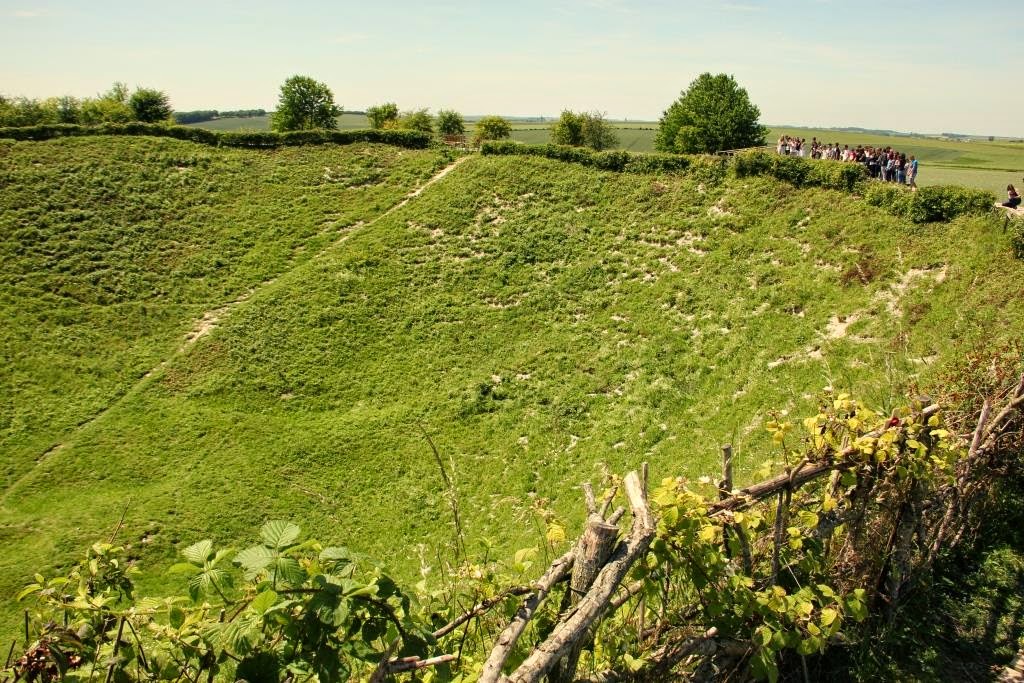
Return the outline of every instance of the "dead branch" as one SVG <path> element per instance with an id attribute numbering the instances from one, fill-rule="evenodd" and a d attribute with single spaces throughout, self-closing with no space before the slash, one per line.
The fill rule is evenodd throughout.
<path id="1" fill-rule="evenodd" d="M 598 574 L 591 588 L 579 602 L 574 610 L 559 622 L 545 641 L 536 647 L 522 664 L 507 679 L 516 683 L 535 683 L 548 673 L 570 650 L 575 642 L 582 637 L 594 623 L 608 608 L 611 596 L 635 561 L 645 553 L 654 537 L 655 521 L 649 508 L 644 490 L 637 472 L 631 472 L 624 478 L 624 485 L 633 516 L 633 524 L 629 537 L 621 543 Z"/>
<path id="2" fill-rule="evenodd" d="M 574 551 L 570 550 L 563 556 L 555 560 L 542 577 L 536 582 L 534 591 L 526 597 L 513 619 L 501 634 L 485 663 L 479 679 L 479 683 L 493 683 L 499 680 L 503 666 L 530 619 L 534 616 L 536 610 L 553 586 L 567 576 L 572 567 L 574 559 Z"/>

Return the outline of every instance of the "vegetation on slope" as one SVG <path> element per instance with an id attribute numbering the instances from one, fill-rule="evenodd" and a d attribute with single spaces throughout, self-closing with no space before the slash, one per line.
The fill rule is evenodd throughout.
<path id="1" fill-rule="evenodd" d="M 371 220 L 432 174 L 443 161 L 437 154 L 405 152 L 391 147 L 359 146 L 351 149 L 287 150 L 271 153 L 217 151 L 174 140 L 96 138 L 44 143 L 0 143 L 0 251 L 5 266 L 0 277 L 0 307 L 7 322 L 0 336 L 4 357 L 1 444 L 6 456 L 3 477 L 6 489 L 73 428 L 103 411 L 159 362 L 171 355 L 198 319 L 313 256 L 360 222 Z"/>
<path id="2" fill-rule="evenodd" d="M 921 226 L 892 216 L 842 192 L 794 187 L 763 176 L 707 182 L 696 176 L 617 174 L 534 158 L 470 158 L 417 198 L 335 244 L 339 227 L 373 220 L 439 166 L 435 154 L 323 147 L 269 153 L 215 150 L 167 140 L 63 140 L 4 146 L 6 192 L 3 235 L 11 251 L 23 248 L 13 232 L 47 224 L 44 215 L 23 213 L 68 182 L 62 205 L 96 213 L 95 222 L 62 221 L 59 228 L 84 243 L 57 263 L 92 263 L 79 253 L 117 254 L 113 249 L 129 224 L 151 225 L 153 247 L 129 250 L 106 270 L 79 267 L 97 306 L 72 304 L 81 345 L 63 354 L 64 326 L 49 328 L 38 312 L 56 308 L 50 290 L 63 284 L 58 271 L 25 267 L 4 283 L 7 316 L 17 322 L 3 342 L 27 369 L 71 365 L 52 381 L 49 405 L 33 395 L 4 397 L 13 406 L 43 405 L 54 417 L 11 432 L 19 470 L 58 438 L 65 444 L 7 488 L 2 516 L 10 550 L 2 560 L 5 594 L 11 594 L 35 567 L 62 564 L 112 527 L 129 499 L 124 531 L 149 569 L 168 565 L 181 545 L 206 536 L 228 542 L 270 518 L 295 518 L 317 536 L 387 560 L 407 580 L 422 566 L 432 580 L 447 558 L 451 527 L 442 482 L 421 429 L 431 434 L 455 480 L 471 550 L 488 537 L 503 550 L 538 541 L 535 508 L 550 508 L 562 519 L 578 517 L 576 497 L 564 485 L 649 460 L 657 474 L 711 474 L 718 444 L 736 442 L 743 479 L 762 465 L 744 454 L 762 442 L 766 406 L 807 412 L 822 385 L 854 389 L 881 409 L 965 344 L 1022 333 L 1021 264 L 1010 256 L 1005 236 L 984 216 Z M 281 273 L 121 402 L 67 438 L 53 436 L 107 406 L 141 375 L 174 352 L 195 320 Z M 120 302 L 165 304 L 166 326 L 157 334 L 141 320 L 128 326 L 112 313 Z M 173 186 L 185 152 L 207 162 L 198 198 Z M 180 248 L 206 266 L 196 271 L 150 271 L 152 255 Z M 165 213 L 191 237 L 162 247 L 158 200 L 178 209 Z M 146 197 L 132 197 L 135 173 L 151 178 Z M 122 271 L 137 279 L 112 292 L 102 290 Z M 58 169 L 80 168 L 84 156 L 96 176 L 61 174 Z M 119 338 L 125 350 L 109 355 L 96 341 Z M 252 246 L 231 250 L 240 225 Z M 80 372 L 74 362 L 101 365 L 96 377 Z M 133 164 L 109 160 L 114 143 Z M 151 570 L 150 586 L 168 580 Z"/>

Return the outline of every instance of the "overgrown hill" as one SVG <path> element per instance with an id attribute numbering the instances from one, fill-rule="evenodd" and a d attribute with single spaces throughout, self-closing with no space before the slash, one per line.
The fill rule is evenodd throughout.
<path id="1" fill-rule="evenodd" d="M 3 335 L 5 488 L 0 512 L 4 538 L 0 591 L 9 596 L 37 569 L 65 563 L 90 541 L 108 535 L 127 506 L 123 533 L 148 569 L 164 568 L 182 545 L 207 536 L 231 543 L 267 519 L 292 518 L 317 535 L 382 559 L 406 579 L 447 557 L 453 526 L 428 434 L 455 483 L 470 551 L 489 538 L 502 549 L 540 544 L 536 507 L 549 507 L 563 520 L 580 517 L 576 483 L 649 460 L 655 477 L 712 474 L 719 444 L 736 443 L 741 477 L 750 479 L 770 408 L 807 413 L 824 386 L 853 391 L 882 409 L 964 349 L 1021 337 L 1024 274 L 997 222 L 983 216 L 916 226 L 844 192 L 799 188 L 765 177 L 611 173 L 545 159 L 472 156 L 435 177 L 451 161 L 438 154 L 364 145 L 255 151 L 221 150 L 170 140 L 91 138 L 0 145 Z M 437 179 L 403 205 L 403 196 Z M 169 580 L 153 570 L 150 585 Z"/>

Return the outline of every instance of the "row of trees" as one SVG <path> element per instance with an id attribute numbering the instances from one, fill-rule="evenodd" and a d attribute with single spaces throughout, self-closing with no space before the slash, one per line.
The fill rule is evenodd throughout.
<path id="1" fill-rule="evenodd" d="M 40 100 L 26 97 L 8 98 L 0 95 L 0 125 L 13 127 L 63 123 L 78 124 L 122 123 L 136 121 L 155 123 L 171 120 L 172 111 L 168 96 L 164 92 L 149 88 L 138 88 L 132 93 L 125 83 L 115 82 L 111 89 L 92 98 L 81 99 L 70 96 L 53 97 Z"/>
<path id="2" fill-rule="evenodd" d="M 712 153 L 722 150 L 763 145 L 767 129 L 759 123 L 760 111 L 750 100 L 746 91 L 730 75 L 703 73 L 669 107 L 660 119 L 654 143 L 657 151 L 683 153 Z M 187 112 L 174 116 L 166 92 L 140 87 L 130 93 L 125 83 L 115 83 L 110 90 L 93 98 L 56 97 L 43 100 L 0 97 L 0 126 L 24 126 L 61 123 L 99 124 L 135 121 L 187 123 L 212 119 L 223 114 L 214 110 Z M 277 131 L 337 128 L 337 118 L 343 111 L 328 86 L 307 76 L 297 75 L 286 80 L 281 87 L 277 109 L 272 115 L 271 128 Z M 396 103 L 390 102 L 370 107 L 366 113 L 371 126 L 376 129 L 404 129 L 449 136 L 466 134 L 466 124 L 462 115 L 453 110 L 441 110 L 433 117 L 427 109 L 400 111 Z M 615 130 L 600 112 L 576 112 L 565 110 L 551 128 L 552 141 L 557 144 L 588 147 L 598 150 L 613 147 L 619 142 Z M 508 138 L 512 130 L 508 120 L 488 115 L 475 124 L 476 141 Z M 264 110 L 247 110 L 233 114 L 262 115 Z"/>
<path id="3" fill-rule="evenodd" d="M 333 94 L 328 86 L 309 77 L 297 75 L 286 80 L 281 88 L 277 110 L 272 116 L 272 128 L 278 132 L 321 128 L 326 129 L 337 129 L 337 118 L 344 109 L 335 103 Z M 388 102 L 370 107 L 365 112 L 372 128 L 410 130 L 445 136 L 465 135 L 467 127 L 464 117 L 458 112 L 451 110 L 441 110 L 433 117 L 427 108 L 401 111 L 396 103 Z M 504 118 L 496 116 L 486 116 L 477 121 L 474 127 L 476 141 L 504 139 L 510 136 L 512 126 Z"/>
<path id="4" fill-rule="evenodd" d="M 655 147 L 658 151 L 684 153 L 708 153 L 763 144 L 767 129 L 759 123 L 760 111 L 750 100 L 746 91 L 729 75 L 704 73 L 692 82 L 661 117 L 655 139 Z M 334 128 L 341 109 L 334 104 L 333 94 L 326 85 L 304 76 L 293 76 L 283 85 L 274 124 L 275 130 L 293 130 L 307 128 Z M 441 109 L 434 118 L 427 109 L 400 111 L 397 103 L 389 102 L 370 107 L 365 114 L 374 129 L 406 129 L 449 136 L 465 134 L 465 119 L 458 112 Z M 584 146 L 599 150 L 612 148 L 619 142 L 615 129 L 600 112 L 576 112 L 565 110 L 551 128 L 552 143 L 565 145 Z M 501 139 L 509 136 L 512 127 L 501 117 L 486 117 L 476 124 L 476 140 Z"/>

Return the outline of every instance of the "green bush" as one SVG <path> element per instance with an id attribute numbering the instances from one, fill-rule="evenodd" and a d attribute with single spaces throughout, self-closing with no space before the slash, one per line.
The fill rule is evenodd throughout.
<path id="1" fill-rule="evenodd" d="M 488 115 L 476 122 L 474 139 L 477 143 L 489 140 L 498 140 L 509 138 L 511 134 L 511 124 L 505 119 L 499 116 Z"/>
<path id="2" fill-rule="evenodd" d="M 437 132 L 441 135 L 461 135 L 465 133 L 465 127 L 464 120 L 461 114 L 452 110 L 439 110 L 437 116 Z"/>
<path id="3" fill-rule="evenodd" d="M 892 214 L 906 218 L 916 223 L 920 223 L 951 220 L 961 215 L 984 213 L 990 210 L 996 200 L 995 195 L 987 191 L 956 186 L 925 186 L 914 192 L 901 186 L 877 182 L 868 184 L 865 193 L 865 199 L 869 204 L 883 208 Z"/>
<path id="4" fill-rule="evenodd" d="M 1016 258 L 1024 260 L 1024 221 L 1015 220 L 1010 227 L 1010 239 L 1011 247 Z"/>
<path id="5" fill-rule="evenodd" d="M 267 148 L 321 144 L 335 144 L 344 145 L 359 142 L 379 143 L 413 149 L 424 149 L 430 145 L 431 139 L 429 135 L 418 131 L 402 130 L 308 130 L 283 133 L 271 132 L 223 132 L 197 128 L 131 122 L 127 123 L 109 123 L 92 126 L 73 124 L 52 124 L 22 127 L 0 127 L 0 138 L 29 141 L 39 141 L 62 137 L 97 135 L 126 135 L 167 137 L 215 146 L 251 148 Z"/>
<path id="6" fill-rule="evenodd" d="M 598 168 L 604 170 L 635 173 L 651 173 L 664 172 L 681 173 L 692 169 L 696 172 L 721 174 L 722 162 L 718 158 L 669 154 L 638 154 L 619 150 L 598 152 L 583 147 L 549 144 L 530 145 L 509 141 L 490 141 L 483 144 L 481 151 L 484 155 L 509 155 L 538 156 Z"/>
<path id="7" fill-rule="evenodd" d="M 371 106 L 366 110 L 366 115 L 373 129 L 382 129 L 389 122 L 397 120 L 399 114 L 399 110 L 396 103 L 383 103 L 385 104 Z"/>
<path id="8" fill-rule="evenodd" d="M 783 156 L 763 150 L 758 150 L 739 154 L 732 157 L 730 166 L 736 177 L 768 175 L 798 186 L 814 186 L 851 192 L 861 183 L 867 179 L 866 170 L 859 164 L 826 160 L 815 160 L 798 157 Z"/>

